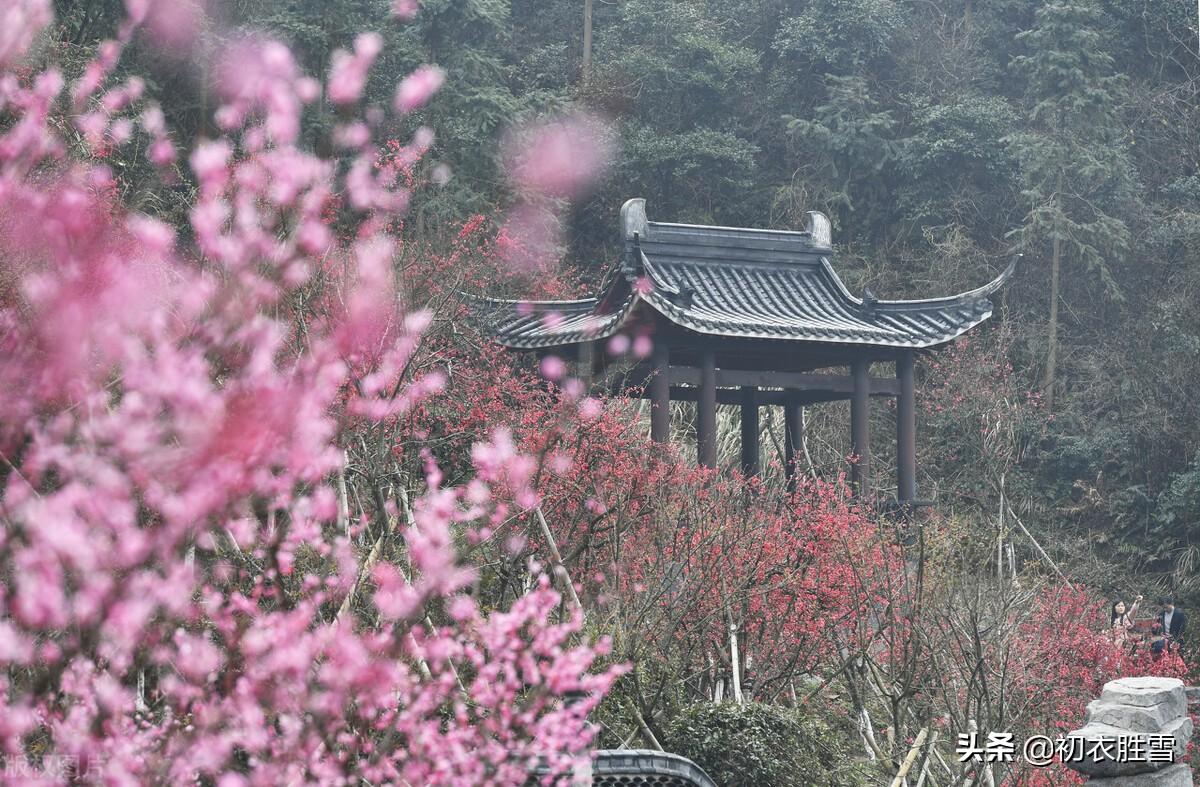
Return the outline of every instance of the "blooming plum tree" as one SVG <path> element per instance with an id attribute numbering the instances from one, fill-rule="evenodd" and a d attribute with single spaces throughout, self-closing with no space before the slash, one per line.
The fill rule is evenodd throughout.
<path id="1" fill-rule="evenodd" d="M 590 744 L 588 716 L 622 668 L 600 666 L 608 644 L 580 640 L 580 617 L 554 621 L 560 598 L 544 576 L 507 608 L 486 612 L 470 593 L 477 572 L 458 555 L 455 541 L 498 516 L 488 480 L 519 478 L 532 461 L 495 438 L 475 449 L 478 485 L 447 487 L 432 460 L 426 463 L 427 491 L 403 511 L 388 500 L 369 518 L 337 527 L 343 447 L 364 429 L 395 420 L 439 394 L 446 376 L 412 364 L 430 314 L 405 308 L 393 280 L 394 241 L 386 231 L 413 198 L 394 167 L 377 167 L 378 111 L 335 129 L 338 159 L 321 158 L 300 145 L 301 115 L 323 90 L 277 41 L 247 37 L 222 48 L 215 69 L 220 134 L 185 155 L 197 188 L 186 241 L 170 225 L 122 207 L 112 170 L 66 152 L 76 133 L 90 152 L 144 138 L 153 163 L 169 168 L 177 159 L 165 122 L 137 79 L 110 86 L 122 48 L 158 3 L 129 0 L 129 19 L 71 86 L 53 64 L 32 72 L 21 64 L 52 15 L 46 0 L 23 0 L 6 8 L 0 41 L 0 450 L 0 665 L 0 752 L 10 773 L 36 784 L 101 778 L 104 783 L 329 784 L 373 783 L 521 784 L 539 760 L 560 773 Z M 334 104 L 354 106 L 379 45 L 369 33 L 334 58 L 325 93 Z M 440 85 L 442 72 L 428 65 L 401 81 L 395 109 L 404 114 L 424 104 Z M 433 137 L 423 130 L 397 154 L 419 159 Z M 330 208 L 340 204 L 346 240 L 330 226 Z M 363 556 L 353 539 L 369 530 L 377 547 Z"/>

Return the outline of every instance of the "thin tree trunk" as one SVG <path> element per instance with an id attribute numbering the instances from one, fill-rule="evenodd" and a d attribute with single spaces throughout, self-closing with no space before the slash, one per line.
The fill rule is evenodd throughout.
<path id="1" fill-rule="evenodd" d="M 978 762 L 979 771 L 977 771 L 976 781 L 978 781 L 978 774 L 982 773 L 984 784 L 988 787 L 995 787 L 995 778 L 990 764 L 984 761 Z M 973 736 L 978 735 L 978 725 L 975 719 L 968 719 L 968 731 Z"/>
<path id="2" fill-rule="evenodd" d="M 338 471 L 337 478 L 338 503 L 337 508 L 337 528 L 349 538 L 350 536 L 349 513 L 348 497 L 346 479 L 346 470 L 349 462 L 348 451 L 344 449 L 342 464 Z"/>
<path id="3" fill-rule="evenodd" d="M 143 669 L 138 671 L 137 684 L 137 689 L 135 699 L 135 710 L 139 713 L 145 713 L 149 709 L 145 699 L 145 670 Z"/>
<path id="4" fill-rule="evenodd" d="M 641 730 L 644 734 L 648 742 L 658 751 L 665 751 L 639 710 L 635 708 L 634 711 L 636 719 Z"/>
<path id="5" fill-rule="evenodd" d="M 858 727 L 861 738 L 865 746 L 867 760 L 872 761 L 878 760 L 886 762 L 887 758 L 879 747 L 875 737 L 872 721 L 865 706 L 859 709 L 859 720 Z"/>
<path id="6" fill-rule="evenodd" d="M 584 615 L 584 609 L 578 596 L 570 576 L 563 562 L 562 558 L 541 507 L 539 505 L 535 510 L 535 516 L 542 535 L 546 542 L 554 563 L 553 572 L 560 584 L 565 587 L 574 605 L 581 615 Z"/>
<path id="7" fill-rule="evenodd" d="M 1043 381 L 1043 394 L 1047 412 L 1053 412 L 1056 377 L 1056 366 L 1058 350 L 1059 308 L 1062 248 L 1060 233 L 1060 224 L 1056 219 L 1052 247 L 1052 255 L 1047 358 Z M 1060 197 L 1056 191 L 1055 200 L 1056 213 L 1061 210 L 1059 205 Z M 1061 173 L 1058 178 L 1058 190 L 1061 191 L 1062 178 Z"/>
<path id="8" fill-rule="evenodd" d="M 891 787 L 900 787 L 906 780 L 906 776 L 916 761 L 920 753 L 926 737 L 928 733 L 928 727 L 924 727 L 920 731 L 909 750 L 891 784 Z"/>
<path id="9" fill-rule="evenodd" d="M 935 753 L 935 746 L 939 735 L 939 731 L 935 729 L 932 733 L 929 740 L 926 755 L 920 768 L 916 787 L 923 787 L 928 775 L 929 767 Z"/>
<path id="10" fill-rule="evenodd" d="M 808 445 L 808 430 L 806 420 L 806 407 L 799 407 L 800 414 L 801 434 L 801 446 L 811 477 L 815 480 L 818 476 Z"/>
<path id="11" fill-rule="evenodd" d="M 1003 585 L 1004 561 L 1004 528 L 1005 498 L 1004 493 L 1005 477 L 1002 473 L 1000 481 L 1000 503 L 998 523 L 997 548 L 997 569 L 998 585 Z"/>
<path id="12" fill-rule="evenodd" d="M 1073 585 L 1056 563 L 1053 561 L 1030 532 L 1023 524 L 1009 506 L 1008 513 L 1010 518 L 1016 523 L 1019 528 L 1030 540 L 1039 554 L 1056 572 L 1064 581 L 1071 590 L 1074 590 Z"/>
<path id="13" fill-rule="evenodd" d="M 593 0 L 584 0 L 583 25 L 583 44 L 581 73 L 582 81 L 585 85 L 589 81 L 592 58 L 592 42 Z"/>
<path id="14" fill-rule="evenodd" d="M 731 663 L 732 685 L 734 700 L 738 705 L 744 704 L 741 690 L 739 653 L 737 637 L 738 626 L 731 621 L 729 624 L 729 631 L 731 655 Z"/>

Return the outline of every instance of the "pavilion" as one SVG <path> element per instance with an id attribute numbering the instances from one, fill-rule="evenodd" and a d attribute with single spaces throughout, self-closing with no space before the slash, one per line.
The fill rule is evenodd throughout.
<path id="1" fill-rule="evenodd" d="M 620 212 L 624 251 L 595 297 L 571 301 L 489 301 L 490 330 L 504 347 L 575 359 L 588 379 L 607 364 L 607 353 L 594 351 L 595 344 L 619 335 L 653 337 L 653 353 L 626 377 L 644 385 L 634 389 L 651 400 L 651 438 L 659 442 L 669 441 L 669 400 L 697 401 L 698 460 L 704 466 L 716 466 L 716 404 L 741 406 L 741 466 L 748 476 L 759 472 L 759 406 L 784 406 L 788 474 L 795 473 L 795 448 L 801 444 L 801 408 L 815 403 L 849 399 L 851 406 L 851 481 L 860 496 L 869 493 L 869 397 L 897 397 L 897 502 L 904 507 L 917 503 L 915 432 L 914 365 L 917 355 L 945 346 L 992 315 L 991 297 L 1013 273 L 1016 262 L 984 287 L 949 297 L 914 300 L 877 300 L 867 289 L 860 299 L 849 292 L 832 267 L 831 225 L 826 215 L 810 211 L 805 232 L 689 225 L 648 221 L 643 198 L 627 200 Z M 871 377 L 872 363 L 895 363 L 895 378 Z M 849 366 L 850 375 L 816 371 Z"/>

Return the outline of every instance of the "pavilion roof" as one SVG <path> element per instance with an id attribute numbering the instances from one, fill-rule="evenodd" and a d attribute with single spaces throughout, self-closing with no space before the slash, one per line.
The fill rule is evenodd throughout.
<path id="1" fill-rule="evenodd" d="M 1014 265 L 983 287 L 948 297 L 913 300 L 877 300 L 867 290 L 861 299 L 851 294 L 833 269 L 829 219 L 819 213 L 810 213 L 807 231 L 799 232 L 650 222 L 646 219 L 643 199 L 627 201 L 621 212 L 625 245 L 619 264 L 610 272 L 597 297 L 571 301 L 487 301 L 492 332 L 501 345 L 526 349 L 555 348 L 606 338 L 622 331 L 634 315 L 649 310 L 685 330 L 711 336 L 894 348 L 925 348 L 944 344 L 992 316 L 991 297 L 1013 273 Z"/>

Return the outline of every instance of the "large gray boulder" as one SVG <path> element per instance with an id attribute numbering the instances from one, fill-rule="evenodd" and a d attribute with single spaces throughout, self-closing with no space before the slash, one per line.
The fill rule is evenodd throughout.
<path id="1" fill-rule="evenodd" d="M 1108 682 L 1102 689 L 1101 700 L 1132 706 L 1143 707 L 1166 704 L 1179 714 L 1186 713 L 1186 694 L 1183 682 L 1174 678 L 1152 677 L 1130 677 Z"/>
<path id="2" fill-rule="evenodd" d="M 1103 739 L 1113 741 L 1122 737 L 1157 735 L 1171 735 L 1174 740 L 1173 752 L 1174 762 L 1181 762 L 1186 754 L 1187 744 L 1192 735 L 1193 725 L 1190 718 L 1184 717 L 1173 720 L 1158 730 L 1146 731 L 1135 731 L 1125 727 L 1093 722 L 1078 730 L 1073 731 L 1068 735 L 1084 739 L 1083 751 L 1093 752 L 1092 743 Z M 1109 747 L 1112 753 L 1112 757 L 1103 757 L 1101 750 L 1085 759 L 1066 763 L 1070 768 L 1091 776 L 1111 776 L 1149 773 L 1169 767 L 1171 762 L 1151 762 L 1147 759 L 1127 759 L 1123 761 L 1118 759 L 1115 745 Z M 1148 753 L 1149 745 L 1148 740 L 1142 750 Z"/>
<path id="3" fill-rule="evenodd" d="M 1091 777 L 1089 783 L 1109 787 L 1132 787 L 1136 785 L 1192 785 L 1189 768 L 1179 771 L 1175 763 L 1182 763 L 1193 731 L 1192 721 L 1187 717 L 1187 696 L 1182 682 L 1172 678 L 1138 677 L 1115 680 L 1105 685 L 1100 698 L 1089 704 L 1085 726 L 1069 734 L 1084 741 L 1077 749 L 1083 756 L 1064 763 L 1069 767 Z M 1150 760 L 1151 736 L 1170 736 L 1174 761 Z M 1180 773 L 1186 774 L 1186 781 L 1179 782 Z M 1111 743 L 1097 746 L 1103 740 Z"/>
<path id="4" fill-rule="evenodd" d="M 1186 764 L 1180 763 L 1161 770 L 1143 774 L 1113 777 L 1100 779 L 1092 778 L 1086 783 L 1094 787 L 1193 787 L 1191 768 Z"/>
<path id="5" fill-rule="evenodd" d="M 1119 703 L 1104 699 L 1091 701 L 1087 707 L 1086 724 L 1096 723 L 1142 733 L 1156 733 L 1165 726 L 1178 719 L 1183 712 L 1176 709 L 1173 702 L 1166 702 L 1154 705 L 1138 706 Z"/>

